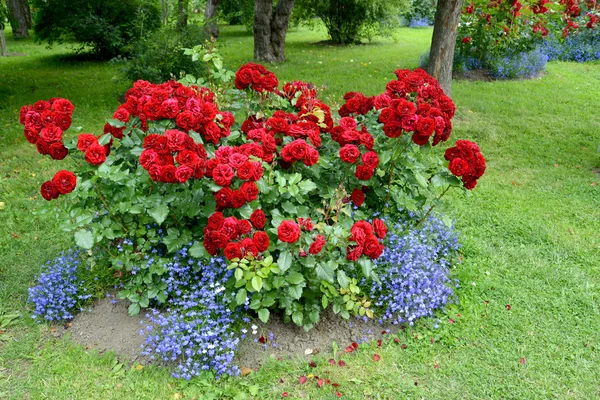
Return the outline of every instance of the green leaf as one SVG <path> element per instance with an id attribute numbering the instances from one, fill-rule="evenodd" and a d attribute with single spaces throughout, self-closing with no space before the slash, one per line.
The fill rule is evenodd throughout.
<path id="1" fill-rule="evenodd" d="M 288 187 L 288 189 L 289 193 L 294 197 L 296 197 L 299 193 L 299 187 L 296 185 L 292 185 Z"/>
<path id="2" fill-rule="evenodd" d="M 128 314 L 131 315 L 138 315 L 140 311 L 140 304 L 136 302 L 137 303 L 132 303 L 128 308 Z"/>
<path id="3" fill-rule="evenodd" d="M 139 303 L 140 307 L 143 308 L 147 308 L 149 304 L 149 300 L 148 297 L 144 296 L 145 297 L 142 297 Z"/>
<path id="4" fill-rule="evenodd" d="M 242 280 L 244 272 L 241 268 L 236 268 L 235 273 L 235 279 L 238 281 Z"/>
<path id="5" fill-rule="evenodd" d="M 258 314 L 259 318 L 263 323 L 267 323 L 269 320 L 270 313 L 268 309 L 263 308 L 258 311 Z"/>
<path id="6" fill-rule="evenodd" d="M 256 275 L 252 278 L 251 283 L 252 287 L 256 292 L 260 292 L 260 291 L 262 288 L 263 284 L 263 280 L 260 276 Z"/>
<path id="7" fill-rule="evenodd" d="M 291 266 L 292 262 L 292 256 L 291 252 L 287 251 L 283 251 L 285 252 L 281 252 L 278 259 L 277 264 L 281 271 L 281 273 L 283 273 L 288 270 Z"/>
<path id="8" fill-rule="evenodd" d="M 298 182 L 298 187 L 305 193 L 309 192 L 317 188 L 317 185 L 313 182 L 310 180 L 304 180 L 299 183 Z"/>
<path id="9" fill-rule="evenodd" d="M 245 219 L 250 219 L 251 213 L 252 215 L 253 209 L 247 204 L 245 204 L 245 205 L 239 208 L 238 209 L 239 212 L 241 217 Z"/>
<path id="10" fill-rule="evenodd" d="M 371 273 L 373 269 L 373 262 L 369 259 L 361 258 L 358 263 L 361 267 L 362 268 L 362 272 L 365 278 L 369 278 L 371 277 Z"/>
<path id="11" fill-rule="evenodd" d="M 236 301 L 237 305 L 241 305 L 244 304 L 247 298 L 247 293 L 246 289 L 242 288 L 241 288 L 236 295 Z"/>
<path id="12" fill-rule="evenodd" d="M 194 258 L 199 258 L 203 257 L 206 253 L 206 251 L 204 247 L 201 243 L 202 242 L 196 242 L 189 248 L 188 253 L 189 255 Z"/>
<path id="13" fill-rule="evenodd" d="M 291 273 L 287 275 L 286 280 L 289 283 L 295 285 L 299 284 L 305 281 L 304 277 L 301 273 L 293 271 Z"/>
<path id="14" fill-rule="evenodd" d="M 148 210 L 148 213 L 159 225 L 163 223 L 167 216 L 168 216 L 169 210 L 168 206 L 163 203 L 153 208 Z"/>
<path id="15" fill-rule="evenodd" d="M 289 176 L 287 180 L 289 185 L 294 185 L 298 183 L 302 179 L 302 175 L 299 173 L 295 173 L 290 176 Z"/>
<path id="16" fill-rule="evenodd" d="M 302 295 L 303 289 L 303 285 L 292 285 L 288 287 L 288 293 L 291 298 L 295 300 L 299 300 Z"/>
<path id="17" fill-rule="evenodd" d="M 80 247 L 84 249 L 88 250 L 92 248 L 94 243 L 94 239 L 93 236 L 91 232 L 86 230 L 80 230 L 75 232 L 74 236 L 76 244 Z"/>
<path id="18" fill-rule="evenodd" d="M 332 283 L 334 282 L 334 271 L 333 269 L 330 265 L 326 264 L 318 263 L 315 268 L 316 274 L 319 279 Z"/>
<path id="19" fill-rule="evenodd" d="M 297 215 L 297 209 L 295 205 L 294 205 L 290 202 L 286 202 L 281 204 L 282 208 L 289 214 Z"/>
<path id="20" fill-rule="evenodd" d="M 345 289 L 348 287 L 349 281 L 345 273 L 346 272 L 342 270 L 338 270 L 337 275 L 337 280 L 341 287 Z"/>
<path id="21" fill-rule="evenodd" d="M 329 300 L 327 296 L 325 295 L 323 295 L 321 301 L 323 309 L 326 309 L 329 303 Z"/>
<path id="22" fill-rule="evenodd" d="M 413 173 L 417 182 L 421 187 L 426 188 L 427 188 L 427 181 L 420 172 L 416 171 L 413 171 Z"/>
<path id="23" fill-rule="evenodd" d="M 115 119 L 109 119 L 108 122 L 111 126 L 118 128 L 121 128 L 125 126 L 125 123 L 119 120 Z"/>
<path id="24" fill-rule="evenodd" d="M 297 311 L 292 314 L 292 319 L 296 325 L 301 326 L 302 326 L 303 319 L 303 315 L 302 311 Z"/>
<path id="25" fill-rule="evenodd" d="M 134 214 L 138 214 L 142 213 L 144 209 L 142 205 L 140 204 L 136 204 L 128 209 L 129 213 Z"/>

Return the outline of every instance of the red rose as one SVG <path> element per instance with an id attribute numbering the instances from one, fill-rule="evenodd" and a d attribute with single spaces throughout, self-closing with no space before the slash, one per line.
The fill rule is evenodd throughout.
<path id="1" fill-rule="evenodd" d="M 244 182 L 240 187 L 240 191 L 243 195 L 244 199 L 248 202 L 252 202 L 258 198 L 259 190 L 257 186 L 254 182 Z"/>
<path id="2" fill-rule="evenodd" d="M 58 142 L 62 140 L 63 131 L 59 128 L 56 126 L 52 126 L 48 127 L 44 127 L 41 131 L 40 133 L 42 138 L 43 139 L 48 143 Z"/>
<path id="3" fill-rule="evenodd" d="M 354 118 L 348 117 L 342 117 L 339 124 L 344 130 L 355 130 L 357 126 L 356 121 Z"/>
<path id="4" fill-rule="evenodd" d="M 240 179 L 245 180 L 251 180 L 254 170 L 254 166 L 253 162 L 249 161 L 247 161 L 237 169 L 237 175 Z"/>
<path id="5" fill-rule="evenodd" d="M 185 165 L 194 166 L 199 160 L 200 159 L 196 152 L 195 152 L 191 150 L 183 150 L 177 153 L 176 160 L 180 165 Z"/>
<path id="6" fill-rule="evenodd" d="M 375 219 L 373 222 L 374 231 L 377 236 L 382 239 L 385 238 L 385 237 L 387 233 L 387 229 L 385 223 L 380 219 Z"/>
<path id="7" fill-rule="evenodd" d="M 153 150 L 144 150 L 140 156 L 140 165 L 146 169 L 150 168 L 151 165 L 158 161 L 158 153 L 157 153 Z"/>
<path id="8" fill-rule="evenodd" d="M 449 167 L 450 172 L 454 175 L 459 177 L 463 175 L 469 170 L 469 163 L 461 158 L 455 158 L 450 162 Z"/>
<path id="9" fill-rule="evenodd" d="M 356 261 L 359 259 L 363 252 L 363 248 L 362 246 L 358 246 L 353 249 L 347 248 L 347 260 L 352 261 Z"/>
<path id="10" fill-rule="evenodd" d="M 148 171 L 149 175 L 153 181 L 157 182 L 161 182 L 162 166 L 158 164 L 153 164 L 148 167 Z"/>
<path id="11" fill-rule="evenodd" d="M 42 129 L 43 125 L 43 122 L 41 116 L 38 112 L 32 110 L 28 112 L 27 113 L 25 117 L 25 127 L 28 129 L 38 132 Z"/>
<path id="12" fill-rule="evenodd" d="M 422 135 L 417 134 L 419 133 L 414 133 L 411 137 L 412 141 L 416 144 L 420 146 L 422 146 L 428 143 L 430 136 Z"/>
<path id="13" fill-rule="evenodd" d="M 224 219 L 223 213 L 219 212 L 215 212 L 209 216 L 207 225 L 206 229 L 211 230 L 211 231 L 218 230 L 222 227 Z"/>
<path id="14" fill-rule="evenodd" d="M 218 112 L 217 108 L 212 102 L 208 102 L 201 103 L 197 112 L 196 116 L 199 122 L 203 124 L 206 124 L 214 120 Z"/>
<path id="15" fill-rule="evenodd" d="M 89 164 L 94 165 L 99 165 L 106 161 L 106 148 L 98 144 L 94 144 L 89 146 L 85 152 L 85 159 Z"/>
<path id="16" fill-rule="evenodd" d="M 194 171 L 195 170 L 191 167 L 187 165 L 182 165 L 178 167 L 177 168 L 175 176 L 178 183 L 183 183 L 190 179 Z"/>
<path id="17" fill-rule="evenodd" d="M 246 238 L 242 240 L 240 244 L 241 244 L 242 252 L 244 255 L 251 254 L 254 256 L 257 256 L 259 252 L 254 242 L 251 238 Z"/>
<path id="18" fill-rule="evenodd" d="M 309 247 L 309 253 L 315 255 L 321 252 L 323 248 L 326 243 L 325 237 L 323 235 L 319 234 L 315 239 L 315 240 Z"/>
<path id="19" fill-rule="evenodd" d="M 231 207 L 236 209 L 241 207 L 246 203 L 246 199 L 245 199 L 243 194 L 238 190 L 236 190 L 232 192 Z"/>
<path id="20" fill-rule="evenodd" d="M 250 217 L 250 221 L 255 229 L 263 229 L 266 223 L 266 217 L 264 212 L 260 209 L 255 209 L 257 210 L 254 210 Z"/>
<path id="21" fill-rule="evenodd" d="M 159 139 L 163 136 L 156 134 L 151 134 L 144 137 L 143 143 L 142 147 L 145 149 L 153 149 L 157 146 Z"/>
<path id="22" fill-rule="evenodd" d="M 36 144 L 39 138 L 39 133 L 26 128 L 24 130 L 24 135 L 27 141 L 32 144 Z"/>
<path id="23" fill-rule="evenodd" d="M 63 194 L 67 194 L 73 191 L 76 186 L 76 176 L 72 172 L 65 170 L 61 170 L 56 173 L 52 179 L 52 183 L 55 187 L 58 193 Z"/>
<path id="24" fill-rule="evenodd" d="M 160 115 L 162 118 L 169 119 L 175 118 L 180 111 L 179 103 L 176 99 L 173 98 L 165 100 L 161 105 L 160 108 Z"/>
<path id="25" fill-rule="evenodd" d="M 55 121 L 55 117 L 56 113 L 50 110 L 45 110 L 45 111 L 41 113 L 41 117 L 44 127 L 51 127 L 56 125 Z"/>
<path id="26" fill-rule="evenodd" d="M 401 117 L 408 116 L 416 113 L 416 106 L 411 102 L 404 99 L 400 99 L 397 104 L 396 106 L 396 110 Z"/>
<path id="27" fill-rule="evenodd" d="M 239 231 L 241 235 L 245 235 L 251 232 L 252 228 L 252 227 L 249 221 L 244 219 L 238 221 L 238 231 Z"/>
<path id="28" fill-rule="evenodd" d="M 177 168 L 173 165 L 164 165 L 161 169 L 161 173 L 160 178 L 161 182 L 168 183 L 173 183 L 177 182 L 176 174 L 177 172 Z"/>
<path id="29" fill-rule="evenodd" d="M 350 197 L 352 201 L 356 206 L 360 206 L 364 203 L 365 197 L 364 193 L 359 189 L 354 189 L 352 192 Z"/>
<path id="30" fill-rule="evenodd" d="M 197 124 L 197 120 L 193 113 L 189 111 L 185 111 L 177 115 L 176 120 L 176 124 L 181 128 L 186 131 L 194 129 L 194 128 Z"/>
<path id="31" fill-rule="evenodd" d="M 41 185 L 40 192 L 42 196 L 44 199 L 49 201 L 55 199 L 59 196 L 59 192 L 57 190 L 56 186 L 50 181 L 46 181 Z"/>
<path id="32" fill-rule="evenodd" d="M 374 169 L 377 168 L 377 167 L 379 163 L 379 159 L 377 153 L 373 151 L 370 151 L 363 154 L 362 159 L 363 164 L 364 164 Z"/>
<path id="33" fill-rule="evenodd" d="M 278 230 L 278 237 L 282 242 L 293 243 L 299 239 L 300 235 L 300 228 L 294 221 L 290 220 L 285 220 L 280 223 Z"/>
<path id="34" fill-rule="evenodd" d="M 92 145 L 98 145 L 98 141 L 95 135 L 91 134 L 87 134 L 83 133 L 85 134 L 80 134 L 78 138 L 77 147 L 80 151 L 84 152 Z"/>
<path id="35" fill-rule="evenodd" d="M 227 236 L 230 240 L 234 240 L 239 237 L 240 233 L 237 220 L 235 217 L 228 217 L 223 220 L 223 225 L 220 231 Z"/>
<path id="36" fill-rule="evenodd" d="M 53 160 L 63 160 L 68 154 L 68 149 L 61 143 L 63 142 L 53 142 L 49 147 L 49 154 Z"/>
<path id="37" fill-rule="evenodd" d="M 212 172 L 212 175 L 214 182 L 220 186 L 229 186 L 234 176 L 234 171 L 232 167 L 226 164 L 218 164 Z"/>
<path id="38" fill-rule="evenodd" d="M 269 237 L 264 231 L 259 231 L 254 234 L 252 239 L 255 245 L 259 252 L 263 252 L 267 250 L 269 246 L 270 242 Z"/>
<path id="39" fill-rule="evenodd" d="M 319 158 L 319 152 L 315 149 L 311 147 L 308 147 L 308 151 L 304 158 L 303 162 L 306 166 L 310 166 L 314 165 L 318 162 Z"/>
<path id="40" fill-rule="evenodd" d="M 237 259 L 241 259 L 242 258 L 241 245 L 238 243 L 230 242 L 225 246 L 224 253 L 225 257 L 229 260 Z"/>
<path id="41" fill-rule="evenodd" d="M 57 112 L 69 114 L 69 115 L 73 113 L 74 108 L 73 104 L 68 100 L 63 98 L 57 98 L 52 102 L 51 106 L 53 110 Z"/>
<path id="42" fill-rule="evenodd" d="M 130 114 L 128 110 L 124 107 L 119 107 L 115 113 L 114 112 L 113 118 L 123 122 L 128 122 L 130 119 Z"/>
<path id="43" fill-rule="evenodd" d="M 374 173 L 374 169 L 364 164 L 362 165 L 357 166 L 356 170 L 355 175 L 359 180 L 368 180 L 372 177 Z"/>
<path id="44" fill-rule="evenodd" d="M 39 100 L 33 105 L 32 109 L 39 113 L 40 113 L 51 108 L 51 106 L 50 102 L 43 100 Z M 31 108 L 31 106 L 27 106 L 30 108 Z"/>
<path id="45" fill-rule="evenodd" d="M 341 147 L 339 151 L 339 155 L 342 161 L 351 164 L 355 163 L 358 159 L 360 155 L 360 151 L 357 146 L 351 144 L 347 144 L 342 147 Z"/>
<path id="46" fill-rule="evenodd" d="M 389 123 L 385 125 L 384 124 L 383 130 L 385 135 L 390 138 L 396 138 L 402 135 L 403 131 L 402 127 L 403 126 L 396 123 Z"/>
<path id="47" fill-rule="evenodd" d="M 217 205 L 220 209 L 224 209 L 230 207 L 231 205 L 232 200 L 233 192 L 230 188 L 226 187 L 225 187 L 220 190 L 214 194 Z"/>
<path id="48" fill-rule="evenodd" d="M 289 147 L 291 153 L 294 160 L 300 160 L 304 158 L 307 152 L 309 147 L 307 143 L 304 140 L 298 139 L 292 142 L 288 145 L 285 147 Z"/>
<path id="49" fill-rule="evenodd" d="M 379 257 L 382 253 L 384 249 L 384 246 L 380 244 L 375 236 L 370 236 L 365 240 L 364 249 L 364 254 L 371 258 L 371 259 L 375 259 Z"/>
<path id="50" fill-rule="evenodd" d="M 431 118 L 427 117 L 423 118 L 421 118 L 418 122 L 416 126 L 416 131 L 419 135 L 424 136 L 431 136 L 435 129 L 435 120 Z"/>
<path id="51" fill-rule="evenodd" d="M 183 132 L 173 129 L 165 131 L 164 136 L 167 141 L 167 145 L 171 152 L 178 152 L 186 149 L 186 144 L 189 136 Z"/>

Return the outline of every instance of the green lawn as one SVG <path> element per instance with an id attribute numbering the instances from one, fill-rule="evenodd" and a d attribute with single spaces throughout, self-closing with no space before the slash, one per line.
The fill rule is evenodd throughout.
<path id="1" fill-rule="evenodd" d="M 50 50 L 27 41 L 8 40 L 9 51 L 27 53 L 27 57 L 0 58 L 0 202 L 6 203 L 0 211 L 0 311 L 16 311 L 24 316 L 9 332 L 13 339 L 0 344 L 0 398 L 107 399 L 149 399 L 222 397 L 277 398 L 286 390 L 292 398 L 336 398 L 334 389 L 317 389 L 314 383 L 298 385 L 297 377 L 311 372 L 338 382 L 344 398 L 493 399 L 600 398 L 600 185 L 600 155 L 597 151 L 600 141 L 600 64 L 550 63 L 544 77 L 529 81 L 495 82 L 454 82 L 453 95 L 458 107 L 452 141 L 460 138 L 478 141 L 488 161 L 488 169 L 472 196 L 449 195 L 445 212 L 457 220 L 464 256 L 454 275 L 460 279 L 459 304 L 448 310 L 439 329 L 430 330 L 425 323 L 400 335 L 406 349 L 391 341 L 378 350 L 374 345 L 344 358 L 348 368 L 329 368 L 324 354 L 315 370 L 302 363 L 273 361 L 250 377 L 222 380 L 215 384 L 200 379 L 185 384 L 171 379 L 167 371 L 155 368 L 120 367 L 113 355 L 99 355 L 48 335 L 49 327 L 35 325 L 28 316 L 26 293 L 42 263 L 70 245 L 67 237 L 57 229 L 53 216 L 31 216 L 41 203 L 37 188 L 58 167 L 42 157 L 24 140 L 18 120 L 19 107 L 42 98 L 65 96 L 75 104 L 74 126 L 82 126 L 83 131 L 99 132 L 129 82 L 121 81 L 117 65 L 65 58 L 69 51 L 64 45 Z M 325 98 L 335 105 L 346 91 L 362 91 L 369 95 L 381 92 L 397 67 L 415 68 L 429 44 L 431 29 L 401 29 L 394 40 L 349 47 L 335 47 L 312 44 L 325 39 L 324 33 L 296 29 L 289 33 L 286 50 L 288 63 L 271 67 L 281 80 L 300 79 L 326 86 Z M 227 66 L 233 69 L 252 58 L 252 39 L 241 27 L 224 27 L 220 41 Z M 371 359 L 374 351 L 382 355 L 378 363 Z"/>

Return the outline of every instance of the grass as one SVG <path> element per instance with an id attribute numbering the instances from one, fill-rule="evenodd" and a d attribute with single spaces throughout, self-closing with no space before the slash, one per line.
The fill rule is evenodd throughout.
<path id="1" fill-rule="evenodd" d="M 8 50 L 30 55 L 0 60 L 0 201 L 6 204 L 0 212 L 0 311 L 16 311 L 24 316 L 9 332 L 13 339 L 0 345 L 0 398 L 164 399 L 169 398 L 279 398 L 285 390 L 294 398 L 336 398 L 333 388 L 317 389 L 314 383 L 298 385 L 298 376 L 313 373 L 339 383 L 344 398 L 511 399 L 571 398 L 587 399 L 600 397 L 600 339 L 600 191 L 599 187 L 600 103 L 600 64 L 550 63 L 544 77 L 528 81 L 482 82 L 454 81 L 453 96 L 458 107 L 453 137 L 478 141 L 488 161 L 488 169 L 472 196 L 449 195 L 445 212 L 456 219 L 463 246 L 463 262 L 454 270 L 462 285 L 457 291 L 460 303 L 441 314 L 441 328 L 432 330 L 426 321 L 399 334 L 405 350 L 391 340 L 380 348 L 365 346 L 356 354 L 344 356 L 347 368 L 329 368 L 326 354 L 317 359 L 318 367 L 312 370 L 305 363 L 272 361 L 247 378 L 227 379 L 215 383 L 203 378 L 188 383 L 173 381 L 163 368 L 124 366 L 112 355 L 100 355 L 48 334 L 49 327 L 36 325 L 27 317 L 26 293 L 42 263 L 70 245 L 67 237 L 58 230 L 53 216 L 31 216 L 41 203 L 37 187 L 57 169 L 25 142 L 17 119 L 20 106 L 44 98 L 60 96 L 70 98 L 76 106 L 73 126 L 82 126 L 84 131 L 98 132 L 115 107 L 128 83 L 119 79 L 118 66 L 67 57 L 68 49 L 62 46 L 49 50 L 26 41 L 11 41 L 9 33 Z M 336 104 L 347 90 L 379 93 L 398 67 L 415 68 L 430 42 L 431 29 L 401 29 L 396 39 L 349 47 L 335 47 L 312 44 L 325 39 L 323 32 L 295 30 L 288 34 L 286 64 L 270 66 L 282 81 L 296 78 L 327 86 L 325 98 Z M 224 27 L 220 40 L 225 61 L 233 69 L 252 58 L 252 39 L 240 27 Z M 373 352 L 382 355 L 379 363 L 372 360 Z"/>

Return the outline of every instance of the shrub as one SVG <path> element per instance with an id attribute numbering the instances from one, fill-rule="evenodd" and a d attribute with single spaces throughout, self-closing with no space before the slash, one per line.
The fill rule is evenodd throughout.
<path id="1" fill-rule="evenodd" d="M 310 23 L 315 16 L 320 18 L 324 24 L 332 41 L 341 44 L 357 43 L 364 39 L 370 39 L 377 35 L 389 35 L 392 28 L 399 25 L 400 12 L 407 7 L 407 2 L 403 0 L 386 1 L 382 0 L 353 0 L 349 1 L 331 0 L 326 1 L 316 0 L 298 0 L 295 6 L 294 17 Z"/>
<path id="2" fill-rule="evenodd" d="M 436 0 L 411 0 L 410 5 L 407 10 L 402 13 L 403 25 L 413 28 L 416 27 L 421 27 L 433 25 L 434 21 L 437 2 Z"/>
<path id="3" fill-rule="evenodd" d="M 460 140 L 441 157 L 432 149 L 450 138 L 455 105 L 424 70 L 399 70 L 380 95 L 368 97 L 356 92 L 346 93 L 338 124 L 312 84 L 294 81 L 280 87 L 277 77 L 260 64 L 244 64 L 235 74 L 235 89 L 225 84 L 227 73 L 212 81 L 214 90 L 171 81 L 158 85 L 136 80 L 100 136 L 84 133 L 71 139 L 62 134 L 69 127 L 74 106 L 67 99 L 53 99 L 22 107 L 20 117 L 28 141 L 35 144 L 39 152 L 60 160 L 70 154 L 81 160 L 74 173 L 62 170 L 51 180 L 42 184 L 41 195 L 58 206 L 63 229 L 73 231 L 76 243 L 98 257 L 97 263 L 108 266 L 125 284 L 118 296 L 131 300 L 130 312 L 167 303 L 172 295 L 164 278 L 169 272 L 169 260 L 185 247 L 189 256 L 203 260 L 198 267 L 205 274 L 212 258 L 224 256 L 233 276 L 225 285 L 228 299 L 234 299 L 231 307 L 247 305 L 250 311 L 266 322 L 272 312 L 282 313 L 285 319 L 310 330 L 327 306 L 346 318 L 355 315 L 373 317 L 369 285 L 382 273 L 374 262 L 383 254 L 387 228 L 381 217 L 398 216 L 399 210 L 428 212 L 451 187 L 473 190 L 485 170 L 485 161 L 476 143 Z M 225 108 L 242 111 L 237 118 Z"/>
<path id="4" fill-rule="evenodd" d="M 192 61 L 191 57 L 185 55 L 183 49 L 193 47 L 203 42 L 206 38 L 205 29 L 191 25 L 184 28 L 181 32 L 174 29 L 162 29 L 145 38 L 140 39 L 134 46 L 130 59 L 124 67 L 124 73 L 127 78 L 134 81 L 140 79 L 156 83 L 163 82 L 175 78 L 179 78 L 185 73 L 198 77 L 207 75 L 204 65 Z"/>
<path id="5" fill-rule="evenodd" d="M 78 51 L 84 51 L 87 46 L 91 47 L 92 52 L 103 58 L 110 58 L 130 52 L 132 43 L 160 26 L 160 12 L 156 0 L 110 0 L 106 1 L 94 0 L 77 0 L 73 1 L 59 0 L 34 0 L 33 4 L 36 8 L 34 29 L 37 41 L 46 41 L 50 44 L 72 39 L 82 44 Z"/>

